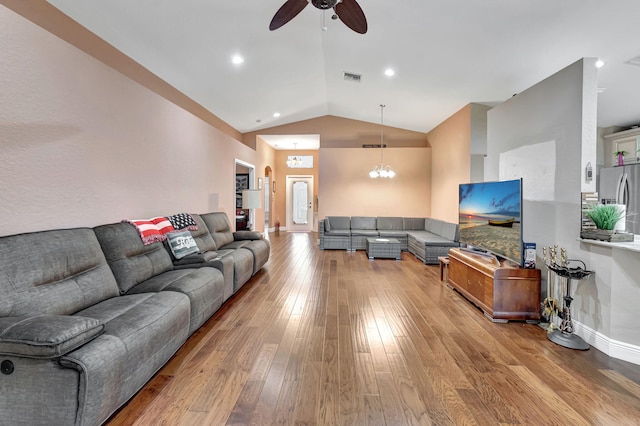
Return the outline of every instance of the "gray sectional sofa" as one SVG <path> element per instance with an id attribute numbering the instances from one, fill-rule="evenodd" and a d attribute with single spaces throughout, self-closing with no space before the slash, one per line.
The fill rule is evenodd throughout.
<path id="1" fill-rule="evenodd" d="M 135 394 L 174 354 L 186 340 L 234 293 L 266 263 L 270 254 L 270 243 L 255 232 L 233 233 L 226 213 L 216 212 L 193 216 L 198 226 L 195 238 L 198 252 L 177 260 L 162 242 L 144 245 L 135 227 L 124 222 L 85 228 L 53 230 L 0 237 L 0 396 L 0 424 L 23 425 L 100 425 Z"/>
<path id="2" fill-rule="evenodd" d="M 438 264 L 438 256 L 446 256 L 450 248 L 459 246 L 459 228 L 458 224 L 446 222 L 441 220 L 428 218 L 378 217 L 348 216 L 329 216 L 319 222 L 320 249 L 364 250 L 366 246 L 366 239 L 371 237 L 392 238 L 399 240 L 403 251 L 408 251 L 414 255 L 426 264 Z"/>

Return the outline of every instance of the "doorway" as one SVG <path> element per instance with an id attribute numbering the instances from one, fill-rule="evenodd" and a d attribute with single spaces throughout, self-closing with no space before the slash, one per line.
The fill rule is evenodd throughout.
<path id="1" fill-rule="evenodd" d="M 313 203 L 314 181 L 313 176 L 287 176 L 286 187 L 286 222 L 288 231 L 309 232 L 313 230 Z"/>

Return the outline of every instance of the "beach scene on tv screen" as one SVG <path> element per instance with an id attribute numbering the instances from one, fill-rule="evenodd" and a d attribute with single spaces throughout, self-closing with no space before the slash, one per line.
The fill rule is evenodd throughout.
<path id="1" fill-rule="evenodd" d="M 511 181 L 464 184 L 460 185 L 460 202 L 459 211 L 460 241 L 492 252 L 520 263 L 521 255 L 521 197 L 520 180 Z"/>

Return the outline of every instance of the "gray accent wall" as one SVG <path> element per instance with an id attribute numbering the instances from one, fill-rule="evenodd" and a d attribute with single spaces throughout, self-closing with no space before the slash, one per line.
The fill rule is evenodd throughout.
<path id="1" fill-rule="evenodd" d="M 573 291 L 574 299 L 572 313 L 577 332 L 592 345 L 614 357 L 640 364 L 640 331 L 635 314 L 640 302 L 640 253 L 579 241 L 581 192 L 595 191 L 595 180 L 586 183 L 584 172 L 587 161 L 596 164 L 597 71 L 594 58 L 584 58 L 530 88 L 516 95 L 488 112 L 488 142 L 484 176 L 487 181 L 523 177 L 524 196 L 523 217 L 524 241 L 537 243 L 537 261 L 545 279 L 547 274 L 542 260 L 542 247 L 556 244 L 567 249 L 568 258 L 584 260 L 589 268 L 597 272 L 588 279 L 578 282 Z M 546 279 L 543 283 L 543 298 L 546 291 Z"/>

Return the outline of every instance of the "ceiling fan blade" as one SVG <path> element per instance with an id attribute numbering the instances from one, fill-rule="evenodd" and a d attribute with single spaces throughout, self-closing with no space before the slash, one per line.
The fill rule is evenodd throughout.
<path id="1" fill-rule="evenodd" d="M 276 13 L 272 19 L 272 20 L 268 28 L 272 31 L 278 29 L 291 20 L 296 16 L 307 6 L 308 2 L 307 0 L 287 0 Z"/>
<path id="2" fill-rule="evenodd" d="M 359 4 L 354 0 L 343 0 L 336 5 L 334 9 L 337 15 L 349 28 L 358 33 L 365 34 L 368 28 L 366 18 Z"/>

